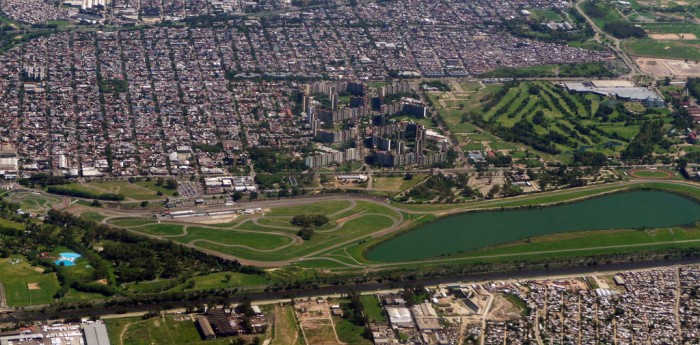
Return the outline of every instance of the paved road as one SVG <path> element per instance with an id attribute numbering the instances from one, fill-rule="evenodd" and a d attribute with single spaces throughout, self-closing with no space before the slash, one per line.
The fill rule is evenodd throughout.
<path id="1" fill-rule="evenodd" d="M 611 35 L 607 35 L 602 29 L 598 27 L 592 19 L 582 10 L 581 5 L 585 0 L 578 0 L 575 5 L 576 10 L 583 16 L 588 23 L 594 30 L 596 34 L 595 39 L 601 44 L 601 37 L 609 39 L 614 43 L 612 46 L 608 45 L 622 60 L 626 64 L 630 70 L 629 76 L 636 74 L 644 74 L 639 68 L 633 60 L 625 53 L 621 47 L 620 40 Z"/>

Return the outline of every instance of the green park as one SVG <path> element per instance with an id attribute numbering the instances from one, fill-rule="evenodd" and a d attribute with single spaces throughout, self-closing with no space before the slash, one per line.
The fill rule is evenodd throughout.
<path id="1" fill-rule="evenodd" d="M 562 256 L 567 257 L 615 252 L 623 253 L 643 249 L 700 246 L 700 232 L 697 228 L 700 189 L 693 185 L 678 181 L 660 182 L 645 182 L 641 178 L 636 180 L 499 199 L 451 204 L 406 204 L 348 197 L 343 200 L 303 201 L 294 206 L 274 207 L 261 214 L 243 216 L 224 224 L 197 224 L 171 220 L 113 216 L 104 221 L 110 225 L 127 229 L 131 232 L 171 241 L 216 255 L 267 268 L 268 278 L 296 276 L 307 276 L 309 272 L 352 272 L 407 267 L 417 263 L 465 263 L 481 261 L 503 262 Z M 305 240 L 299 236 L 301 228 L 292 224 L 292 218 L 304 214 L 326 214 L 328 223 L 313 227 L 313 234 Z M 240 275 L 241 282 L 256 285 L 264 284 L 261 280 L 248 282 Z"/>

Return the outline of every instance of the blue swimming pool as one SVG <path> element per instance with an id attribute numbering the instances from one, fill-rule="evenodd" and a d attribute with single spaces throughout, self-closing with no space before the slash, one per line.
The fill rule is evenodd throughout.
<path id="1" fill-rule="evenodd" d="M 74 266 L 75 264 L 75 260 L 76 260 L 81 257 L 81 255 L 77 253 L 69 252 L 59 253 L 59 257 L 55 262 L 55 264 L 61 266 Z"/>

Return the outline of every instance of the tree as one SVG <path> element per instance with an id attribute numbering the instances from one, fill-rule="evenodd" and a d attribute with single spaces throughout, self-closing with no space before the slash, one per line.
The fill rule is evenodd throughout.
<path id="1" fill-rule="evenodd" d="M 258 198 L 258 193 L 254 191 L 253 191 L 249 193 L 249 200 L 253 200 Z"/>
<path id="2" fill-rule="evenodd" d="M 232 277 L 233 276 L 229 273 L 225 274 L 225 282 L 229 283 L 231 281 Z"/>
<path id="3" fill-rule="evenodd" d="M 91 204 L 91 206 L 96 207 L 100 207 L 102 206 L 101 202 L 95 199 Z"/>
<path id="4" fill-rule="evenodd" d="M 238 201 L 242 199 L 243 195 L 241 192 L 237 191 L 233 193 L 232 196 L 233 201 Z"/>
<path id="5" fill-rule="evenodd" d="M 142 201 L 140 204 L 140 206 L 144 208 L 148 206 L 149 202 L 147 201 Z"/>
<path id="6" fill-rule="evenodd" d="M 314 232 L 315 231 L 311 228 L 306 227 L 299 230 L 298 235 L 300 237 L 304 240 L 310 240 Z"/>
<path id="7" fill-rule="evenodd" d="M 168 179 L 165 185 L 165 188 L 173 190 L 178 188 L 178 184 L 176 180 L 174 179 Z"/>

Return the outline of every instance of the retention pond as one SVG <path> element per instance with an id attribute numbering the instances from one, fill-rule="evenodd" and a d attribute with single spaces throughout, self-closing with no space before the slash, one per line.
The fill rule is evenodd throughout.
<path id="1" fill-rule="evenodd" d="M 497 211 L 469 212 L 447 217 L 415 228 L 377 245 L 366 254 L 367 259 L 385 262 L 399 262 L 426 259 L 498 245 L 533 237 L 567 232 L 618 229 L 658 228 L 689 224 L 700 220 L 700 203 L 690 198 L 667 192 L 652 190 L 643 190 L 611 194 L 571 203 L 547 207 Z"/>

